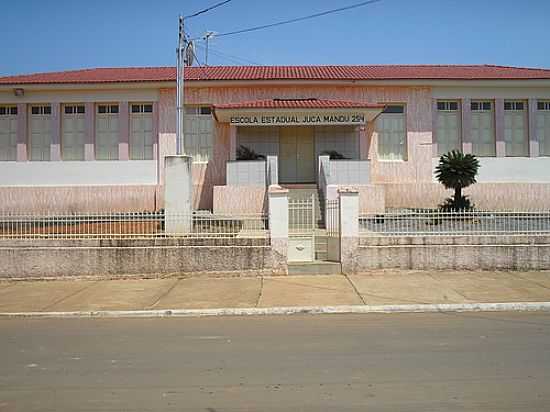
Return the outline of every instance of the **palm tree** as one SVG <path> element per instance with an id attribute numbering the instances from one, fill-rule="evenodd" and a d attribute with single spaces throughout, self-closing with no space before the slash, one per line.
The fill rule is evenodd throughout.
<path id="1" fill-rule="evenodd" d="M 439 163 L 435 170 L 435 176 L 440 183 L 444 185 L 445 189 L 454 189 L 454 196 L 447 199 L 445 203 L 439 206 L 443 209 L 450 210 L 460 210 L 469 209 L 473 207 L 470 201 L 467 197 L 462 195 L 462 190 L 467 187 L 477 182 L 476 177 L 480 166 L 477 158 L 471 154 L 465 154 L 457 150 L 454 150 L 441 156 Z"/>

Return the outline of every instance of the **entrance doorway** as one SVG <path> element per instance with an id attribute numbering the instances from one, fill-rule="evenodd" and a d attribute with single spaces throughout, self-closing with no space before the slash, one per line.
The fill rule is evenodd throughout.
<path id="1" fill-rule="evenodd" d="M 314 129 L 310 127 L 290 126 L 292 127 L 281 127 L 279 135 L 279 181 L 282 183 L 315 183 L 315 146 Z"/>

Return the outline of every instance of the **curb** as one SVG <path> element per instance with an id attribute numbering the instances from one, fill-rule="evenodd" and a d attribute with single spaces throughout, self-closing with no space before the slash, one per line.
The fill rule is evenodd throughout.
<path id="1" fill-rule="evenodd" d="M 312 314 L 363 314 L 376 313 L 380 314 L 403 313 L 431 313 L 462 312 L 532 312 L 537 311 L 550 312 L 550 302 L 512 302 L 508 303 L 479 303 L 457 304 L 415 304 L 393 305 L 353 305 L 331 306 L 304 306 L 261 308 L 230 308 L 208 309 L 178 309 L 168 310 L 102 311 L 45 312 L 0 312 L 0 318 L 148 318 L 171 317 L 196 317 L 219 316 L 257 316 L 280 315 Z"/>

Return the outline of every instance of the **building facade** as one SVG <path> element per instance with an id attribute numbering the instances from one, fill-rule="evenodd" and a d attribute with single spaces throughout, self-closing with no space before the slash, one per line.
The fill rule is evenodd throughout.
<path id="1" fill-rule="evenodd" d="M 271 183 L 291 187 L 316 187 L 327 200 L 335 196 L 339 186 L 355 186 L 359 191 L 362 211 L 377 211 L 389 208 L 435 207 L 448 195 L 432 176 L 440 155 L 454 149 L 479 156 L 481 167 L 478 182 L 468 191 L 477 207 L 489 209 L 550 208 L 550 70 L 486 66 L 282 66 L 274 67 L 190 67 L 186 69 L 184 151 L 193 158 L 193 207 L 225 214 L 261 212 L 266 208 L 266 189 Z M 147 68 L 97 69 L 5 77 L 0 78 L 0 209 L 5 212 L 56 212 L 149 211 L 163 209 L 164 157 L 175 154 L 176 105 L 175 68 Z M 252 162 L 238 159 L 244 148 L 264 156 Z"/>

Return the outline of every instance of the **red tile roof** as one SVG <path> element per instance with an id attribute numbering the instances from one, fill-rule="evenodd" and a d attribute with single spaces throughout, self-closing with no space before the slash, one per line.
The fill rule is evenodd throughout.
<path id="1" fill-rule="evenodd" d="M 383 108 L 384 105 L 369 103 L 356 102 L 352 101 L 334 100 L 310 98 L 300 99 L 279 99 L 275 99 L 261 100 L 214 105 L 215 109 L 350 109 L 355 108 L 359 109 L 370 108 Z"/>
<path id="2" fill-rule="evenodd" d="M 368 66 L 226 66 L 188 67 L 185 72 L 186 79 L 191 81 L 196 80 L 513 80 L 550 79 L 550 69 L 526 68 L 484 65 L 372 65 Z M 51 84 L 121 83 L 130 82 L 171 82 L 176 80 L 176 72 L 174 67 L 143 67 L 141 68 L 102 68 L 0 77 L 0 85 Z"/>

